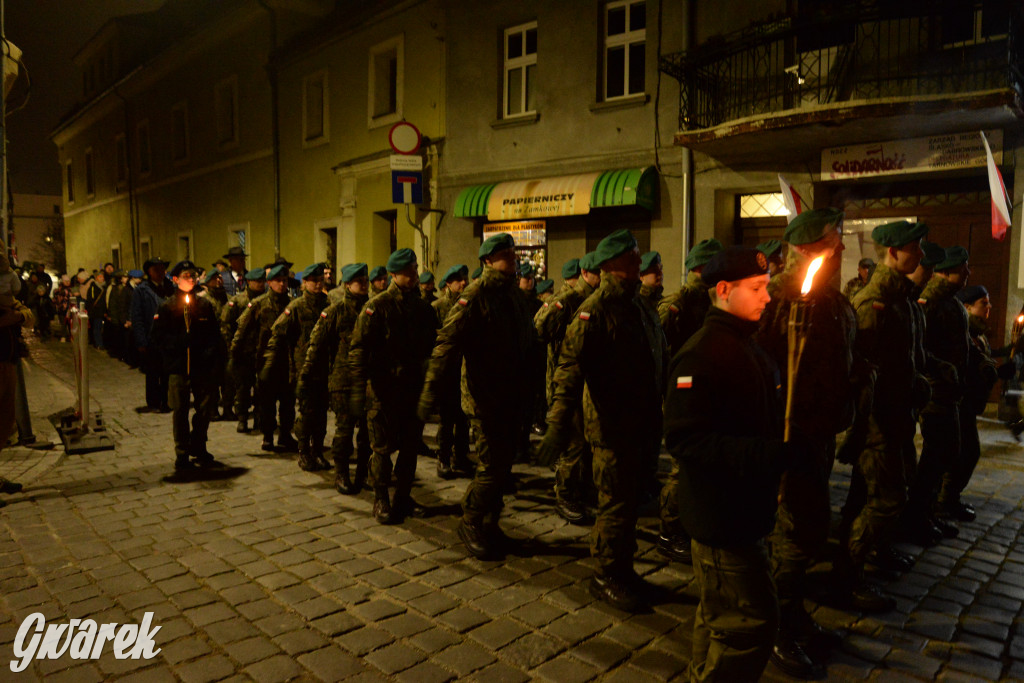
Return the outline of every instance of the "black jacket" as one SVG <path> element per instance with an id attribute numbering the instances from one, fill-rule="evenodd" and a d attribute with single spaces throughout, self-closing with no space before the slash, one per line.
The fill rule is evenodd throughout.
<path id="1" fill-rule="evenodd" d="M 226 348 L 219 329 L 219 323 L 212 305 L 204 299 L 193 294 L 189 294 L 187 331 L 185 316 L 186 305 L 184 292 L 176 290 L 174 294 L 161 304 L 154 319 L 150 334 L 151 342 L 161 355 L 164 369 L 166 373 L 208 378 L 216 381 L 221 377 L 227 358 Z"/>
<path id="2" fill-rule="evenodd" d="M 782 425 L 783 410 L 777 365 L 752 339 L 759 323 L 741 319 L 713 306 L 699 331 L 680 349 L 670 367 L 664 418 L 666 447 L 680 464 L 679 499 L 681 521 L 689 534 L 703 544 L 719 547 L 751 543 L 768 535 L 773 528 L 783 462 Z"/>

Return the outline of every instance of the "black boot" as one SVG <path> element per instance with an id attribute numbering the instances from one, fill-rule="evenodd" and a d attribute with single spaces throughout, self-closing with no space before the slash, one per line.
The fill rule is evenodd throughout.
<path id="1" fill-rule="evenodd" d="M 293 452 L 297 451 L 299 446 L 298 442 L 286 431 L 281 431 L 279 434 L 277 443 L 279 448 L 284 451 Z"/>
<path id="2" fill-rule="evenodd" d="M 444 480 L 449 480 L 455 478 L 456 475 L 451 465 L 451 452 L 438 451 L 437 458 L 437 473 L 438 477 Z"/>
<path id="3" fill-rule="evenodd" d="M 792 677 L 804 680 L 818 680 L 824 678 L 826 671 L 826 667 L 812 658 L 810 654 L 806 652 L 795 637 L 788 631 L 780 630 L 776 637 L 771 656 L 772 663 L 784 673 Z"/>
<path id="4" fill-rule="evenodd" d="M 373 514 L 375 519 L 381 524 L 390 524 L 394 523 L 391 504 L 387 488 L 375 490 L 375 498 L 373 508 Z"/>
<path id="5" fill-rule="evenodd" d="M 298 466 L 304 471 L 314 471 L 317 469 L 308 448 L 305 444 L 301 444 L 298 450 Z"/>
<path id="6" fill-rule="evenodd" d="M 631 582 L 598 572 L 591 577 L 588 586 L 590 594 L 595 598 L 625 612 L 636 613 L 645 611 L 645 603 Z"/>
<path id="7" fill-rule="evenodd" d="M 357 457 L 357 461 L 352 485 L 353 489 L 350 493 L 355 494 L 360 492 L 365 488 L 368 472 L 368 460 L 369 456 L 364 457 Z"/>
<path id="8" fill-rule="evenodd" d="M 348 457 L 338 456 L 334 458 L 336 471 L 335 482 L 335 488 L 339 493 L 348 494 L 351 492 L 352 484 L 350 479 Z"/>
<path id="9" fill-rule="evenodd" d="M 487 541 L 485 533 L 481 524 L 475 523 L 469 523 L 463 518 L 458 528 L 458 533 L 459 537 L 463 542 L 468 552 L 477 559 L 494 559 L 492 550 Z"/>
<path id="10" fill-rule="evenodd" d="M 658 552 L 664 557 L 672 561 L 678 562 L 688 565 L 692 565 L 692 558 L 690 538 L 684 533 L 677 532 L 675 533 L 662 533 L 659 537 L 657 545 Z"/>

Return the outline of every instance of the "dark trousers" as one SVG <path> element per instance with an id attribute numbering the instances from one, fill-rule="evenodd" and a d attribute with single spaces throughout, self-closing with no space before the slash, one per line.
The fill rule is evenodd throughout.
<path id="1" fill-rule="evenodd" d="M 457 381 L 448 392 L 442 393 L 440 408 L 440 419 L 437 438 L 441 456 L 450 460 L 453 455 L 460 461 L 464 461 L 468 455 L 469 445 L 469 421 L 461 408 L 459 384 Z"/>
<path id="2" fill-rule="evenodd" d="M 295 422 L 295 402 L 294 385 L 285 380 L 278 382 L 259 383 L 257 391 L 261 404 L 261 429 L 264 439 L 271 439 L 276 428 L 280 427 L 279 438 L 290 436 Z M 280 423 L 276 420 L 279 415 Z"/>
<path id="3" fill-rule="evenodd" d="M 335 414 L 335 434 L 332 441 L 331 450 L 332 457 L 336 464 L 340 463 L 347 464 L 353 452 L 353 436 L 355 436 L 355 444 L 357 459 L 357 464 L 367 469 L 371 452 L 369 432 L 365 415 L 355 420 L 349 417 L 345 403 L 347 397 L 345 393 L 340 391 L 334 391 L 331 396 L 332 408 Z"/>
<path id="4" fill-rule="evenodd" d="M 146 405 L 152 409 L 160 409 L 168 405 L 168 375 L 164 372 L 161 359 L 156 350 L 150 347 L 142 355 L 142 368 L 146 378 L 145 386 L 146 396 Z"/>
<path id="5" fill-rule="evenodd" d="M 474 526 L 497 525 L 503 508 L 502 491 L 511 471 L 521 427 L 518 416 L 495 416 L 483 419 L 472 417 L 472 424 L 477 436 L 477 453 L 478 463 L 474 477 L 468 487 L 462 503 L 464 522 Z"/>
<path id="6" fill-rule="evenodd" d="M 977 417 L 970 408 L 962 406 L 958 411 L 960 424 L 960 450 L 948 471 L 944 474 L 939 501 L 940 505 L 954 505 L 960 501 L 960 497 L 970 480 L 980 457 L 980 441 L 977 426 Z"/>
<path id="7" fill-rule="evenodd" d="M 957 411 L 946 412 L 932 412 L 920 414 L 920 421 L 923 444 L 915 475 L 909 489 L 906 516 L 915 521 L 926 519 L 931 515 L 943 477 L 950 469 L 959 456 L 961 435 Z"/>
<path id="8" fill-rule="evenodd" d="M 372 453 L 370 457 L 370 484 L 378 495 L 385 492 L 394 479 L 396 500 L 410 495 L 415 475 L 418 454 L 422 440 L 423 424 L 415 415 L 415 406 L 387 407 L 376 404 L 367 411 L 366 419 L 369 430 Z M 397 452 L 393 466 L 391 454 Z"/>
<path id="9" fill-rule="evenodd" d="M 169 375 L 168 390 L 169 403 L 172 410 L 172 428 L 176 457 L 179 462 L 186 460 L 191 456 L 199 456 L 204 455 L 210 421 L 216 411 L 216 383 L 208 378 L 190 378 L 186 375 Z M 190 430 L 188 415 L 193 404 L 195 408 Z"/>
<path id="10" fill-rule="evenodd" d="M 590 446 L 593 459 L 593 478 L 598 498 L 598 508 L 591 536 L 591 554 L 597 560 L 601 573 L 619 579 L 627 579 L 633 574 L 633 558 L 637 548 L 636 540 L 637 514 L 637 481 L 640 474 L 643 454 L 642 446 L 637 444 L 636 448 L 629 450 L 621 449 L 613 450 L 592 442 Z"/>

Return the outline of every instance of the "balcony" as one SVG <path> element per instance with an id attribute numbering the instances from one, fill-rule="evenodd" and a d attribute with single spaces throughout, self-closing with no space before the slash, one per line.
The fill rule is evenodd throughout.
<path id="1" fill-rule="evenodd" d="M 749 133 L 767 134 L 767 148 L 783 151 L 799 145 L 823 146 L 935 134 L 940 132 L 1019 125 L 1024 115 L 1024 11 L 1018 1 L 977 0 L 955 3 L 883 0 L 873 1 L 849 2 L 825 16 L 786 16 L 707 41 L 693 50 L 662 56 L 659 68 L 680 82 L 679 130 L 675 143 L 721 158 L 739 160 L 750 154 Z"/>

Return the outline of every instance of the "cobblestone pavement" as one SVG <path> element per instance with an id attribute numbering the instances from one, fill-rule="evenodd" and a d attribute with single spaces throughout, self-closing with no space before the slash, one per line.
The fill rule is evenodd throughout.
<path id="1" fill-rule="evenodd" d="M 584 586 L 593 566 L 588 555 L 587 530 L 566 525 L 551 509 L 552 475 L 544 468 L 517 466 L 518 496 L 506 498 L 506 532 L 530 540 L 526 552 L 500 563 L 469 558 L 456 537 L 457 507 L 467 481 L 444 482 L 435 476 L 432 462 L 420 462 L 416 495 L 434 514 L 396 526 L 380 526 L 372 519 L 369 491 L 356 498 L 335 493 L 331 475 L 300 472 L 293 456 L 262 454 L 258 437 L 236 434 L 232 423 L 212 424 L 209 450 L 238 473 L 229 479 L 186 483 L 167 481 L 173 462 L 169 415 L 136 414 L 143 392 L 143 375 L 91 350 L 92 396 L 117 442 L 116 450 L 79 455 L 11 448 L 0 454 L 0 474 L 22 480 L 26 490 L 8 498 L 0 519 L 0 680 L 141 681 L 286 680 L 512 681 L 669 680 L 685 673 L 695 607 L 690 567 L 666 564 L 653 549 L 658 521 L 642 517 L 637 568 L 660 592 L 653 613 L 629 616 L 592 600 Z M 814 617 L 847 635 L 828 668 L 830 680 L 1024 680 L 1024 632 L 1020 616 L 1024 587 L 1024 552 L 1017 545 L 1024 519 L 1022 450 L 998 424 L 984 423 L 984 456 L 965 499 L 978 507 L 978 521 L 962 525 L 960 538 L 921 552 L 915 571 L 886 583 L 900 601 L 895 613 L 869 618 L 820 606 Z M 20 622 L 36 611 L 53 623 L 88 617 L 102 623 L 140 623 L 145 612 L 153 612 L 161 654 L 150 660 L 116 660 L 109 646 L 99 660 L 35 660 L 25 673 L 10 673 L 7 663 Z M 36 431 L 41 437 L 56 439 L 44 416 L 71 405 L 74 385 L 69 344 L 34 342 L 26 370 Z M 834 476 L 836 508 L 845 495 L 849 470 L 840 466 Z M 785 680 L 771 665 L 764 680 Z"/>

